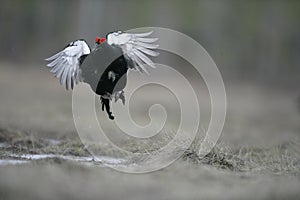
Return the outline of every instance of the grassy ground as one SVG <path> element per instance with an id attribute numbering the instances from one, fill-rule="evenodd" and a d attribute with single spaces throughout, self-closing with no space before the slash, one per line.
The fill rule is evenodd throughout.
<path id="1" fill-rule="evenodd" d="M 139 175 L 122 173 L 106 167 L 103 162 L 94 162 L 81 142 L 73 124 L 70 93 L 66 93 L 48 73 L 44 68 L 17 68 L 7 64 L 0 72 L 0 168 L 0 199 L 173 199 L 300 199 L 300 159 L 299 114 L 294 103 L 294 92 L 269 89 L 247 84 L 227 85 L 228 105 L 228 113 L 225 127 L 219 142 L 211 152 L 201 160 L 197 154 L 199 146 L 196 140 L 180 159 L 168 167 L 156 172 Z M 109 145 L 101 144 L 100 149 L 103 155 L 111 154 Z M 129 145 L 132 150 L 140 151 L 144 146 L 134 142 Z M 28 157 L 28 155 L 52 155 L 41 157 Z"/>
<path id="2" fill-rule="evenodd" d="M 100 163 L 89 160 L 82 161 L 65 159 L 60 157 L 33 159 L 25 163 L 2 165 L 0 169 L 1 179 L 0 183 L 1 199 L 89 199 L 204 199 L 299 199 L 300 169 L 299 143 L 296 141 L 267 149 L 246 148 L 235 151 L 219 143 L 204 159 L 198 159 L 196 145 L 187 149 L 183 157 L 170 166 L 157 172 L 140 175 L 125 174 L 106 167 Z M 0 148 L 1 160 L 27 160 L 29 159 L 17 157 L 26 154 L 48 154 L 82 157 L 88 157 L 89 154 L 77 138 L 61 138 L 58 143 L 45 138 L 37 138 L 29 134 L 1 129 L 0 134 L 1 144 L 5 144 Z"/>

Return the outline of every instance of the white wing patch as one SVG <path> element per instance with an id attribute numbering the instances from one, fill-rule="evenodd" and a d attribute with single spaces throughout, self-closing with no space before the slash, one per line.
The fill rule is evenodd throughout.
<path id="1" fill-rule="evenodd" d="M 61 85 L 65 85 L 67 90 L 72 89 L 73 89 L 74 85 L 78 83 L 80 80 L 80 70 L 79 68 L 80 62 L 79 60 L 82 55 L 86 55 L 90 53 L 90 50 L 86 42 L 82 40 L 76 40 L 78 41 L 71 42 L 65 49 L 58 53 L 44 60 L 51 62 L 50 63 L 46 65 L 51 68 L 51 72 L 55 75 L 54 76 L 60 79 L 60 83 Z"/>
<path id="2" fill-rule="evenodd" d="M 110 45 L 116 45 L 121 47 L 124 54 L 126 58 L 131 60 L 134 64 L 134 68 L 140 71 L 141 72 L 146 72 L 148 75 L 148 72 L 144 66 L 145 64 L 153 68 L 155 68 L 155 66 L 151 59 L 147 56 L 157 56 L 160 54 L 157 52 L 153 50 L 157 49 L 160 45 L 154 44 L 158 39 L 159 38 L 148 38 L 147 36 L 151 35 L 153 32 L 142 33 L 138 34 L 126 33 L 118 31 L 119 32 L 114 32 L 108 35 L 107 38 L 107 43 Z"/>

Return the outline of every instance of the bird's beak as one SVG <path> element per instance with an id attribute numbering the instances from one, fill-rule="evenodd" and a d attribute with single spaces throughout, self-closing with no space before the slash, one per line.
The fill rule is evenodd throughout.
<path id="1" fill-rule="evenodd" d="M 97 50 L 99 45 L 100 44 L 96 43 L 95 44 L 92 50 L 93 51 Z"/>

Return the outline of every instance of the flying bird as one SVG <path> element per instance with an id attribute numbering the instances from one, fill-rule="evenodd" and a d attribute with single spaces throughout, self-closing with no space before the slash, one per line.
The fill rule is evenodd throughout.
<path id="1" fill-rule="evenodd" d="M 49 62 L 47 65 L 54 76 L 60 79 L 60 84 L 65 86 L 67 90 L 73 89 L 75 85 L 81 82 L 85 82 L 89 84 L 94 92 L 99 95 L 102 105 L 102 111 L 106 110 L 109 118 L 113 120 L 114 117 L 110 109 L 110 102 L 114 99 L 116 101 L 120 99 L 124 105 L 125 103 L 125 98 L 124 91 L 127 81 L 127 73 L 129 69 L 136 70 L 142 73 L 149 74 L 145 66 L 155 67 L 154 63 L 149 57 L 154 57 L 160 55 L 157 51 L 158 45 L 154 43 L 159 39 L 149 37 L 153 32 L 139 33 L 130 33 L 119 31 L 107 33 L 105 38 L 96 37 L 94 47 L 92 50 L 84 39 L 76 40 L 68 44 L 64 49 L 45 60 Z"/>

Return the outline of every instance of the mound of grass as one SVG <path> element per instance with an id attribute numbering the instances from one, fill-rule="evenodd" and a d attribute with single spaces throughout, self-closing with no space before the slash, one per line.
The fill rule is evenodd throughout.
<path id="1" fill-rule="evenodd" d="M 233 154 L 230 150 L 216 146 L 208 154 L 203 157 L 200 157 L 198 153 L 197 149 L 190 148 L 185 151 L 181 159 L 191 162 L 195 164 L 201 164 L 210 165 L 218 168 L 231 170 L 234 171 L 244 171 L 245 164 L 243 160 Z"/>
<path id="2" fill-rule="evenodd" d="M 199 150 L 197 145 L 193 145 L 188 149 L 185 152 L 182 159 L 190 162 L 196 164 L 201 164 L 210 165 L 218 168 L 241 172 L 254 171 L 263 171 L 270 172 L 278 174 L 283 174 L 300 175 L 300 152 L 299 150 L 300 144 L 299 140 L 294 140 L 284 144 L 279 145 L 269 148 L 256 148 L 244 147 L 240 149 L 234 150 L 228 147 L 224 147 L 224 144 L 217 144 L 208 154 L 201 158 L 198 154 Z"/>

